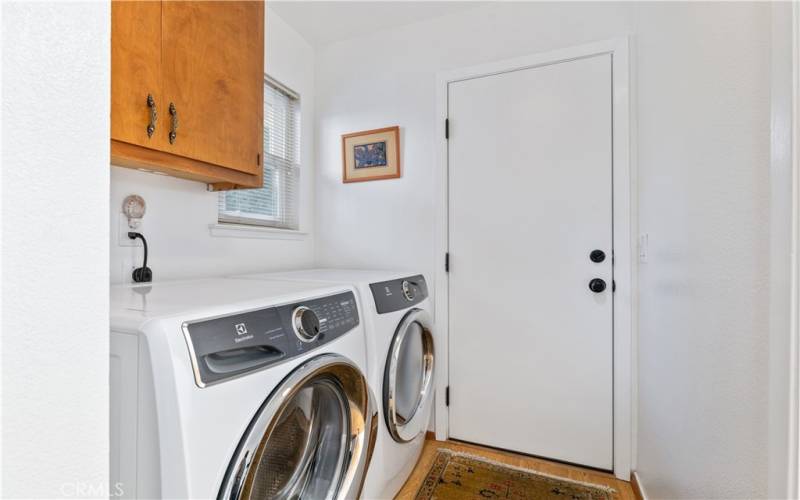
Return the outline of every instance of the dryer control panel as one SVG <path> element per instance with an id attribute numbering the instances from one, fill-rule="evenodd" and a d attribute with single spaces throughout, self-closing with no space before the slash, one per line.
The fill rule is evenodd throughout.
<path id="1" fill-rule="evenodd" d="M 421 274 L 404 278 L 369 284 L 375 303 L 377 312 L 380 314 L 388 313 L 400 310 L 406 309 L 423 301 L 428 297 L 428 291 L 425 279 Z"/>
<path id="2" fill-rule="evenodd" d="M 360 319 L 354 294 L 350 291 L 339 294 L 209 319 L 184 323 L 183 330 L 190 354 L 196 384 L 201 388 L 271 366 L 304 354 L 334 340 L 359 325 Z"/>

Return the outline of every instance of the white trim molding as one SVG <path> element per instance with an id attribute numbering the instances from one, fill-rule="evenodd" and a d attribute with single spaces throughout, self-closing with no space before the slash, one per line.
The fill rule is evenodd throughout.
<path id="1" fill-rule="evenodd" d="M 612 54 L 613 128 L 613 173 L 614 279 L 617 286 L 614 298 L 614 403 L 614 475 L 626 481 L 630 479 L 634 444 L 633 428 L 633 414 L 635 381 L 633 348 L 636 329 L 635 299 L 637 295 L 636 263 L 636 185 L 631 150 L 631 99 L 629 41 L 628 36 L 445 72 L 437 74 L 436 124 L 438 141 L 435 177 L 436 213 L 435 234 L 435 255 L 443 261 L 448 249 L 448 145 L 445 136 L 449 83 L 456 81 L 567 61 L 602 54 Z M 436 438 L 442 440 L 449 438 L 448 409 L 445 400 L 445 391 L 448 385 L 449 317 L 449 290 L 448 275 L 443 265 L 437 265 L 435 279 L 435 316 L 437 344 L 444 347 L 439 350 L 436 387 L 435 416 Z"/>
<path id="2" fill-rule="evenodd" d="M 800 312 L 800 238 L 800 151 L 797 147 L 800 143 L 800 5 L 796 2 L 792 2 L 792 6 L 791 95 L 791 138 L 792 186 L 791 283 L 791 311 L 789 377 L 789 438 L 787 492 L 787 498 L 797 498 L 800 493 L 800 461 L 798 457 L 800 450 L 800 322 L 798 316 Z"/>
<path id="3" fill-rule="evenodd" d="M 639 492 L 641 496 L 641 500 L 649 500 L 649 496 L 646 491 L 644 487 L 640 475 L 635 471 L 631 473 L 631 482 L 635 481 L 637 486 L 638 486 Z"/>
<path id="4" fill-rule="evenodd" d="M 769 355 L 768 456 L 768 486 L 767 495 L 771 498 L 798 498 L 798 450 L 800 446 L 798 402 L 798 384 L 800 324 L 798 320 L 800 305 L 800 257 L 798 253 L 798 236 L 800 232 L 800 162 L 798 156 L 798 119 L 800 92 L 798 60 L 800 56 L 800 10 L 796 2 L 772 4 L 772 23 L 770 63 L 770 241 Z"/>
<path id="5" fill-rule="evenodd" d="M 295 230 L 284 229 L 261 226 L 229 223 L 208 224 L 211 237 L 225 237 L 255 239 L 304 240 L 308 235 L 308 233 Z"/>

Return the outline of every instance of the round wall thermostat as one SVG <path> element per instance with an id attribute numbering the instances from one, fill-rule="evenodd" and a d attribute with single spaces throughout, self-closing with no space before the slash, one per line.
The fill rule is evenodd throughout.
<path id="1" fill-rule="evenodd" d="M 131 229 L 136 229 L 139 225 L 143 216 L 144 216 L 146 209 L 146 205 L 144 199 L 138 195 L 128 195 L 123 201 L 122 210 L 128 219 L 128 224 Z"/>

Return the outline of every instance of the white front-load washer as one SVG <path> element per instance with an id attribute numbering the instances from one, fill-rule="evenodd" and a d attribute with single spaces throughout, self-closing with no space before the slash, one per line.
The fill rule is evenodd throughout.
<path id="1" fill-rule="evenodd" d="M 309 499 L 357 498 L 361 493 L 374 446 L 379 419 L 375 401 L 366 379 L 365 336 L 356 292 L 353 287 L 309 282 L 211 279 L 111 287 L 111 491 L 126 498 Z"/>
<path id="2" fill-rule="evenodd" d="M 237 278 L 264 280 L 276 279 L 303 282 L 324 282 L 354 285 L 359 292 L 366 325 L 368 378 L 371 387 L 380 399 L 381 424 L 373 460 L 367 475 L 363 497 L 368 500 L 393 498 L 402 487 L 419 459 L 430 420 L 433 404 L 435 354 L 432 316 L 427 283 L 423 275 L 409 272 L 332 269 L 309 269 L 305 270 L 244 275 Z"/>

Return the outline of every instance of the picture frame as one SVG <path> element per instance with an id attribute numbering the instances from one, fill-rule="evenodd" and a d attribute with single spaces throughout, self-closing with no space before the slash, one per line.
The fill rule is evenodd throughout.
<path id="1" fill-rule="evenodd" d="M 359 182 L 397 178 L 401 177 L 400 144 L 400 135 L 399 126 L 355 132 L 342 135 L 342 145 L 343 183 Z"/>

